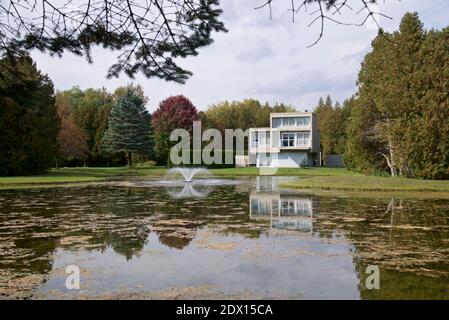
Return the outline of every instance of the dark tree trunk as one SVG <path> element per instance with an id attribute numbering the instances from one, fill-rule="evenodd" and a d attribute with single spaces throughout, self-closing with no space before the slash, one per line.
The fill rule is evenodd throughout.
<path id="1" fill-rule="evenodd" d="M 132 159 L 132 153 L 128 151 L 127 150 L 126 155 L 127 163 L 128 167 L 132 167 L 133 166 Z"/>

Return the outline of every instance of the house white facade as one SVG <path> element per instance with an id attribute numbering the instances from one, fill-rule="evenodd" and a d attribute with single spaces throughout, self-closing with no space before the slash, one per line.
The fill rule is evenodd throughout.
<path id="1" fill-rule="evenodd" d="M 270 128 L 251 128 L 249 132 L 249 154 L 250 163 L 259 167 L 286 167 L 317 166 L 321 165 L 320 138 L 315 114 L 311 112 L 292 112 L 288 113 L 274 113 L 270 114 Z"/>

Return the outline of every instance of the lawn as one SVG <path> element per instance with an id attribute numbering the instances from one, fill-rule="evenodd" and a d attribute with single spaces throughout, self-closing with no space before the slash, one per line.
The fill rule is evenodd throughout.
<path id="1" fill-rule="evenodd" d="M 158 167 L 136 168 L 130 169 L 126 167 L 105 167 L 103 168 L 70 168 L 52 169 L 47 173 L 42 175 L 30 176 L 0 177 L 0 189 L 23 188 L 28 186 L 37 187 L 65 185 L 75 183 L 73 184 L 104 181 L 125 177 L 140 176 L 153 176 L 165 174 L 166 168 Z"/>
<path id="2" fill-rule="evenodd" d="M 337 190 L 350 191 L 420 191 L 443 192 L 449 192 L 449 181 L 433 180 L 425 180 L 385 177 L 354 175 L 341 175 L 339 176 L 322 176 L 306 177 L 300 178 L 296 181 L 286 183 L 281 185 L 286 188 L 305 189 Z"/>
<path id="3" fill-rule="evenodd" d="M 436 181 L 370 176 L 366 176 L 341 168 L 280 168 L 275 174 L 281 176 L 298 176 L 298 180 L 283 184 L 282 187 L 297 189 L 322 190 L 361 191 L 416 191 L 449 192 L 449 181 Z M 164 176 L 168 170 L 162 167 L 129 168 L 125 167 L 110 167 L 108 168 L 72 168 L 52 169 L 47 174 L 35 176 L 0 177 L 0 189 L 16 189 L 79 185 L 85 183 L 127 179 L 132 178 Z M 216 176 L 228 177 L 243 176 L 259 176 L 259 169 L 254 167 L 242 168 L 210 169 L 211 173 Z"/>
<path id="4" fill-rule="evenodd" d="M 343 168 L 329 168 L 322 167 L 318 168 L 279 168 L 275 174 L 277 176 L 360 176 L 361 174 L 354 172 L 348 170 Z M 246 167 L 244 168 L 237 168 L 215 169 L 211 169 L 210 172 L 215 175 L 242 176 L 255 176 L 260 175 L 259 168 L 253 167 Z"/>
<path id="5" fill-rule="evenodd" d="M 0 188 L 3 187 L 18 185 L 31 185 L 48 184 L 71 183 L 94 182 L 131 177 L 162 176 L 166 174 L 167 170 L 163 167 L 148 167 L 140 168 L 112 167 L 82 168 L 70 168 L 52 169 L 47 174 L 32 176 L 0 177 Z M 300 169 L 302 168 L 292 169 L 283 168 L 278 170 L 276 175 L 305 176 L 315 176 L 320 175 L 325 176 L 358 175 L 345 169 L 323 168 Z M 252 167 L 250 168 L 241 168 L 211 169 L 210 171 L 213 175 L 228 176 L 255 176 L 259 175 L 259 169 Z"/>

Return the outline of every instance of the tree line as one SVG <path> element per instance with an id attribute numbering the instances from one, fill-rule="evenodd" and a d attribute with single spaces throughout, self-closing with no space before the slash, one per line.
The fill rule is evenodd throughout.
<path id="1" fill-rule="evenodd" d="M 217 128 L 224 132 L 224 129 L 247 129 L 251 127 L 268 126 L 270 112 L 294 111 L 293 107 L 282 104 L 268 105 L 253 99 L 247 99 L 242 101 L 224 102 L 209 106 L 206 110 L 199 112 L 195 105 L 186 97 L 181 95 L 169 97 L 160 102 L 156 111 L 152 115 L 146 109 L 149 99 L 140 85 L 129 85 L 110 92 L 105 89 L 87 89 L 83 90 L 78 87 L 55 92 L 53 84 L 47 76 L 43 75 L 29 56 L 25 55 L 18 58 L 5 57 L 0 60 L 0 126 L 1 130 L 0 143 L 0 175 L 40 174 L 51 167 L 72 166 L 90 166 L 133 165 L 136 161 L 143 162 L 151 160 L 161 165 L 170 166 L 169 152 L 176 142 L 170 141 L 170 134 L 175 129 L 185 129 L 191 134 L 193 121 L 202 121 L 202 129 Z"/>
<path id="2" fill-rule="evenodd" d="M 0 62 L 0 175 L 7 175 L 43 173 L 51 166 L 68 165 L 132 165 L 134 160 L 154 159 L 160 164 L 169 165 L 169 152 L 174 143 L 169 140 L 170 132 L 177 127 L 192 132 L 192 121 L 201 120 L 203 129 L 244 129 L 269 126 L 269 113 L 294 111 L 293 107 L 282 104 L 271 105 L 252 99 L 217 103 L 200 112 L 189 99 L 183 96 L 170 97 L 162 101 L 151 116 L 145 108 L 149 101 L 141 86 L 128 85 L 109 92 L 105 89 L 81 89 L 77 87 L 68 90 L 55 92 L 52 81 L 38 69 L 30 57 L 25 54 L 18 57 L 4 55 Z M 315 109 L 320 130 L 323 155 L 344 154 L 345 164 L 349 169 L 365 173 L 432 179 L 445 179 L 449 177 L 449 27 L 439 30 L 426 30 L 416 13 L 408 13 L 403 17 L 398 31 L 391 33 L 380 30 L 378 35 L 372 42 L 372 50 L 364 57 L 357 81 L 357 92 L 341 104 L 328 97 L 320 99 Z"/>

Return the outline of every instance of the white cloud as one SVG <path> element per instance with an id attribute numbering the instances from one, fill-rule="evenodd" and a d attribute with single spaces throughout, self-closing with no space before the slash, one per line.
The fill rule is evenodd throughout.
<path id="1" fill-rule="evenodd" d="M 355 92 L 355 82 L 364 54 L 369 51 L 371 41 L 378 31 L 364 27 L 343 26 L 330 23 L 326 24 L 324 36 L 316 46 L 307 48 L 316 38 L 319 32 L 319 25 L 307 27 L 311 20 L 309 14 L 302 14 L 296 18 L 295 24 L 291 24 L 291 14 L 287 11 L 290 1 L 280 1 L 273 11 L 273 20 L 269 20 L 268 12 L 254 9 L 261 1 L 222 0 L 224 12 L 224 19 L 229 32 L 214 35 L 215 42 L 211 46 L 201 49 L 198 56 L 178 61 L 181 66 L 195 73 L 184 86 L 155 79 L 147 79 L 140 75 L 134 80 L 142 85 L 150 99 L 150 111 L 154 110 L 159 102 L 169 95 L 183 94 L 190 98 L 199 109 L 204 110 L 208 105 L 224 100 L 234 100 L 252 97 L 264 101 L 289 103 L 300 109 L 311 109 L 320 97 L 329 94 L 341 101 Z M 94 64 L 88 64 L 85 59 L 66 54 L 62 59 L 54 58 L 35 52 L 33 56 L 39 67 L 53 79 L 56 89 L 66 89 L 78 84 L 82 88 L 94 87 L 98 88 L 105 87 L 112 90 L 118 86 L 127 84 L 132 81 L 124 75 L 117 79 L 107 80 L 105 76 L 108 68 L 115 60 L 117 54 L 98 48 L 93 51 Z M 422 1 L 416 0 L 402 1 L 390 0 L 379 6 L 383 13 L 391 16 L 393 20 L 384 18 L 380 21 L 383 28 L 389 31 L 396 29 L 404 12 L 417 10 L 426 28 L 441 28 L 447 25 L 447 16 L 449 16 L 449 2 L 445 0 Z M 284 2 L 286 7 L 280 6 Z M 357 21 L 362 18 L 356 16 Z"/>

